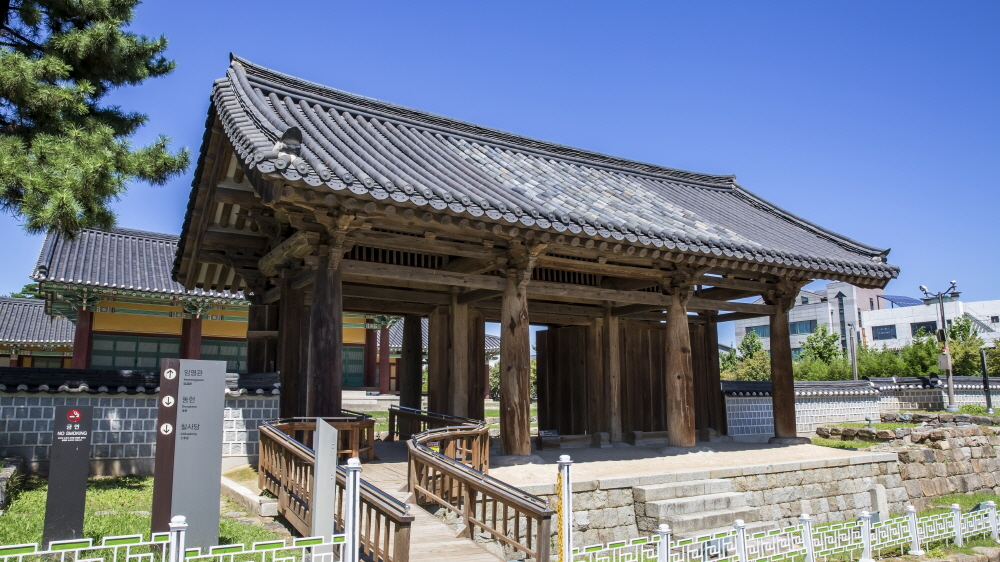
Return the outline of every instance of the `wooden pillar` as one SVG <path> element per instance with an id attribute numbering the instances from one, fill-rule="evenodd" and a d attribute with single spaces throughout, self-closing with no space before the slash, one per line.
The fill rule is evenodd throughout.
<path id="1" fill-rule="evenodd" d="M 468 417 L 470 379 L 468 375 L 469 371 L 469 342 L 470 338 L 469 313 L 468 304 L 459 304 L 457 300 L 458 292 L 453 292 L 452 297 L 452 304 L 450 308 L 449 322 L 450 332 L 449 359 L 450 363 L 449 370 L 451 374 L 450 387 L 451 396 L 450 400 L 451 410 L 450 414 L 461 417 Z"/>
<path id="2" fill-rule="evenodd" d="M 488 383 L 483 376 L 484 369 L 488 369 L 485 352 L 485 318 L 481 311 L 471 308 L 468 313 L 468 367 L 466 372 L 468 381 L 467 398 L 467 408 L 466 415 L 470 418 L 480 420 L 484 419 L 484 392 L 488 392 Z"/>
<path id="3" fill-rule="evenodd" d="M 368 387 L 377 387 L 377 333 L 375 329 L 365 327 L 364 357 L 363 386 Z"/>
<path id="4" fill-rule="evenodd" d="M 502 297 L 501 320 L 500 422 L 501 446 L 502 454 L 526 456 L 531 454 L 530 436 L 530 336 L 526 288 L 519 284 L 519 271 L 511 269 L 507 273 L 507 284 Z"/>
<path id="5" fill-rule="evenodd" d="M 685 304 L 682 298 L 683 288 L 675 287 L 671 292 L 671 304 L 667 314 L 666 339 L 667 352 L 666 369 L 666 405 L 668 442 L 670 446 L 693 447 L 696 441 L 694 417 L 694 392 L 690 335 Z"/>
<path id="6" fill-rule="evenodd" d="M 191 318 L 186 318 L 182 320 L 182 328 L 179 357 L 182 359 L 200 359 L 201 353 L 202 327 L 202 319 L 199 315 Z"/>
<path id="7" fill-rule="evenodd" d="M 787 313 L 787 308 L 781 306 L 782 300 L 778 300 L 774 303 L 778 308 L 774 314 L 770 316 L 770 351 L 772 394 L 772 404 L 774 420 L 775 438 L 780 439 L 793 439 L 797 437 L 795 414 L 795 407 L 794 384 L 792 360 Z"/>
<path id="8" fill-rule="evenodd" d="M 315 273 L 310 314 L 310 328 L 308 377 L 310 404 L 307 415 L 320 417 L 341 415 L 342 406 L 343 348 L 343 308 L 341 274 L 339 268 L 330 268 L 330 257 L 324 254 L 321 247 L 319 266 Z"/>
<path id="9" fill-rule="evenodd" d="M 443 306 L 436 308 L 428 317 L 427 357 L 428 411 L 443 414 L 452 414 L 452 402 L 449 343 L 450 324 L 449 315 L 449 307 Z"/>
<path id="10" fill-rule="evenodd" d="M 603 322 L 603 351 L 602 355 L 604 376 L 604 394 L 606 406 L 605 414 L 606 418 L 605 426 L 610 434 L 610 441 L 615 442 L 621 442 L 622 438 L 620 356 L 621 337 L 619 331 L 619 318 L 612 315 L 610 307 L 606 307 Z"/>
<path id="11" fill-rule="evenodd" d="M 297 417 L 306 415 L 306 405 L 300 394 L 300 389 L 305 389 L 305 371 L 302 367 L 301 350 L 303 331 L 301 327 L 301 312 L 304 300 L 304 291 L 291 288 L 291 271 L 282 272 L 282 277 L 280 281 L 281 293 L 278 318 L 279 334 L 277 359 L 280 378 L 279 412 L 281 417 Z"/>
<path id="12" fill-rule="evenodd" d="M 275 335 L 278 329 L 278 305 L 256 305 L 250 304 L 248 312 L 247 357 L 247 372 L 254 373 L 273 372 L 278 369 L 277 358 L 277 339 Z"/>
<path id="13" fill-rule="evenodd" d="M 400 359 L 397 368 L 400 393 L 400 406 L 415 409 L 421 409 L 423 344 L 422 343 L 422 318 L 413 314 L 404 316 L 403 337 Z"/>
<path id="14" fill-rule="evenodd" d="M 603 351 L 604 325 L 604 318 L 596 318 L 586 328 L 586 344 L 584 352 L 586 356 L 586 366 L 587 394 L 588 404 L 586 410 L 587 433 L 607 432 L 609 428 L 609 416 L 606 412 L 609 400 L 605 386 Z"/>
<path id="15" fill-rule="evenodd" d="M 380 329 L 378 340 L 379 345 L 378 360 L 378 380 L 379 390 L 381 394 L 386 394 L 390 392 L 391 367 L 390 360 L 390 339 L 389 332 L 390 330 L 388 325 L 383 325 Z"/>
<path id="16" fill-rule="evenodd" d="M 71 362 L 71 368 L 76 369 L 89 369 L 90 359 L 93 316 L 93 312 L 86 307 L 81 307 L 77 312 L 77 319 L 75 328 L 72 361 Z"/>
<path id="17" fill-rule="evenodd" d="M 721 372 L 719 357 L 718 330 L 717 316 L 715 312 L 704 315 L 707 321 L 706 326 L 706 359 L 708 370 L 707 388 L 709 392 L 708 397 L 710 403 L 708 418 L 712 428 L 720 435 L 728 435 L 727 417 L 724 394 L 721 388 Z"/>

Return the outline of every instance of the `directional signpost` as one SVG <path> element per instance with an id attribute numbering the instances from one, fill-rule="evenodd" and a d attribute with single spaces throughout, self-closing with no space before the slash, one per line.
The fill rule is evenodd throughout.
<path id="1" fill-rule="evenodd" d="M 225 361 L 163 359 L 161 367 L 154 480 L 152 532 L 169 531 L 170 518 L 179 514 L 186 517 L 188 524 L 186 545 L 206 550 L 218 542 L 225 382 Z"/>
<path id="2" fill-rule="evenodd" d="M 51 541 L 83 538 L 83 527 L 93 419 L 93 408 L 89 406 L 73 406 L 55 406 L 52 443 L 50 451 L 49 484 L 47 494 L 43 536 L 43 545 L 48 545 Z"/>

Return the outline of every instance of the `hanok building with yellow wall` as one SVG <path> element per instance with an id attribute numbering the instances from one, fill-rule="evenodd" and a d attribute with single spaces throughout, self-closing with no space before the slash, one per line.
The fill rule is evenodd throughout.
<path id="1" fill-rule="evenodd" d="M 67 319 L 48 316 L 45 311 L 45 302 L 39 299 L 11 298 L 0 297 L 0 367 L 28 367 L 59 368 L 70 367 L 74 326 Z"/>
<path id="2" fill-rule="evenodd" d="M 228 372 L 247 373 L 248 303 L 231 277 L 221 291 L 188 290 L 170 278 L 170 270 L 176 251 L 178 236 L 117 228 L 108 231 L 84 230 L 74 240 L 56 233 L 47 235 L 32 275 L 44 296 L 44 304 L 18 299 L 3 300 L 24 302 L 33 315 L 5 328 L 17 342 L 0 341 L 0 348 L 7 347 L 9 357 L 15 343 L 19 353 L 60 353 L 71 357 L 67 365 L 44 365 L 85 369 L 158 370 L 161 358 L 195 358 L 226 361 Z M 377 387 L 375 330 L 363 315 L 345 315 L 344 333 L 345 355 L 344 387 Z M 25 331 L 24 325 L 42 326 L 45 313 L 60 330 L 61 342 L 29 341 L 37 331 Z M 272 361 L 252 371 L 275 371 Z M 20 318 L 28 311 L 7 307 Z M 10 365 L 30 366 L 31 360 Z M 366 334 L 369 352 L 365 354 Z M 266 332 L 255 337 L 270 337 Z"/>

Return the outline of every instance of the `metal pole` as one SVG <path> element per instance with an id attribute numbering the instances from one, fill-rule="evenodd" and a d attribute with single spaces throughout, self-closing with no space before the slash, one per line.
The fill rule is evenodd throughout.
<path id="1" fill-rule="evenodd" d="M 861 512 L 860 517 L 863 548 L 862 556 L 859 562 L 874 562 L 872 557 L 871 530 L 871 516 L 870 512 L 865 510 Z"/>
<path id="2" fill-rule="evenodd" d="M 737 532 L 736 538 L 737 558 L 739 562 L 749 562 L 746 545 L 746 525 L 743 519 L 737 519 L 734 523 L 734 527 Z"/>
<path id="3" fill-rule="evenodd" d="M 981 367 L 986 404 L 987 407 L 986 414 L 994 414 L 995 412 L 992 406 L 992 402 L 987 363 L 986 353 L 985 349 L 980 349 Z"/>
<path id="4" fill-rule="evenodd" d="M 911 545 L 908 554 L 915 556 L 922 556 L 926 553 L 920 548 L 920 539 L 918 533 L 916 508 L 912 504 L 908 504 L 905 509 L 908 520 L 908 530 L 909 532 Z"/>
<path id="5" fill-rule="evenodd" d="M 559 560 L 568 562 L 572 561 L 572 520 L 573 516 L 572 505 L 572 486 L 570 469 L 572 462 L 569 455 L 560 455 L 558 463 L 561 488 L 560 493 L 561 497 L 560 512 L 560 547 Z"/>
<path id="6" fill-rule="evenodd" d="M 169 550 L 168 557 L 169 562 L 183 562 L 185 559 L 185 540 L 186 530 L 188 526 L 185 516 L 178 515 L 171 518 L 169 525 L 169 530 L 170 534 L 168 546 Z"/>
<path id="7" fill-rule="evenodd" d="M 810 515 L 804 512 L 799 518 L 802 529 L 802 538 L 805 549 L 805 562 L 815 562 L 815 555 L 812 528 L 812 519 Z"/>
<path id="8" fill-rule="evenodd" d="M 986 504 L 988 511 L 989 522 L 992 540 L 995 542 L 1000 542 L 1000 531 L 997 526 L 997 507 L 995 501 L 987 501 Z"/>
<path id="9" fill-rule="evenodd" d="M 344 550 L 341 557 L 343 562 L 358 562 L 360 545 L 359 535 L 360 531 L 359 521 L 360 515 L 360 477 L 361 465 L 358 457 L 353 457 L 348 460 L 346 467 L 346 478 L 344 496 L 344 529 L 345 535 Z"/>
<path id="10" fill-rule="evenodd" d="M 951 504 L 951 510 L 953 515 L 954 537 L 954 542 L 958 547 L 962 547 L 964 543 L 964 539 L 962 525 L 962 518 L 961 507 L 956 503 Z"/>
<path id="11" fill-rule="evenodd" d="M 854 381 L 859 380 L 858 374 L 857 359 L 856 338 L 857 338 L 855 325 L 849 323 L 850 331 L 850 346 L 849 346 L 851 357 L 850 356 L 853 376 Z"/>
<path id="12" fill-rule="evenodd" d="M 947 412 L 957 412 L 960 410 L 955 403 L 953 375 L 953 370 L 950 368 L 946 370 L 948 404 L 946 408 Z M 944 293 L 940 292 L 937 295 L 939 304 L 939 308 L 941 320 L 941 327 L 944 339 L 944 344 L 947 349 L 949 343 L 948 332 L 946 321 L 944 305 L 943 299 Z"/>
<path id="13" fill-rule="evenodd" d="M 657 547 L 657 562 L 669 562 L 671 534 L 671 530 L 668 524 L 660 524 L 657 531 L 659 536 Z"/>

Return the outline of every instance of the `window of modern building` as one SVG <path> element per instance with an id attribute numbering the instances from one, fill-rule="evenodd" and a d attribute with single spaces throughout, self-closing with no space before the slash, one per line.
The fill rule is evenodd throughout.
<path id="1" fill-rule="evenodd" d="M 802 296 L 801 299 L 801 304 L 805 305 L 809 304 L 809 300 L 808 297 L 804 296 Z"/>
<path id="2" fill-rule="evenodd" d="M 754 332 L 761 338 L 770 338 L 770 325 L 761 325 L 759 326 L 753 326 L 745 328 L 747 334 Z"/>
<path id="3" fill-rule="evenodd" d="M 791 351 L 793 360 L 798 360 L 802 353 L 803 353 L 803 349 L 801 348 L 792 348 Z"/>
<path id="4" fill-rule="evenodd" d="M 789 323 L 789 331 L 790 335 L 796 335 L 811 334 L 817 328 L 817 321 L 813 319 L 804 321 L 792 322 Z"/>
<path id="5" fill-rule="evenodd" d="M 992 323 L 1000 323 L 1000 316 L 991 316 L 990 321 Z"/>
<path id="6" fill-rule="evenodd" d="M 922 329 L 926 331 L 927 335 L 933 335 L 937 329 L 937 325 L 936 321 L 931 321 L 927 322 L 916 322 L 910 324 L 911 328 L 911 335 L 915 337 L 920 330 Z"/>
<path id="7" fill-rule="evenodd" d="M 93 334 L 90 367 L 100 369 L 138 369 L 155 371 L 159 369 L 160 359 L 179 357 L 180 345 L 180 339 L 176 337 L 153 337 L 125 336 Z"/>
<path id="8" fill-rule="evenodd" d="M 884 325 L 882 326 L 873 326 L 872 330 L 873 340 L 887 340 L 896 339 L 896 325 Z"/>
<path id="9" fill-rule="evenodd" d="M 247 370 L 247 342 L 243 341 L 202 339 L 201 347 L 201 360 L 207 360 L 226 361 L 226 371 L 229 373 L 245 373 Z"/>

